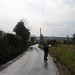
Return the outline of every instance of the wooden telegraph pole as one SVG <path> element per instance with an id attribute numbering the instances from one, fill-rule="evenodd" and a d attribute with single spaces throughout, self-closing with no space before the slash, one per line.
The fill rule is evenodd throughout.
<path id="1" fill-rule="evenodd" d="M 67 44 L 68 46 L 69 39 L 68 34 L 67 37 Z"/>
<path id="2" fill-rule="evenodd" d="M 40 45 L 41 43 L 41 27 L 40 29 Z"/>

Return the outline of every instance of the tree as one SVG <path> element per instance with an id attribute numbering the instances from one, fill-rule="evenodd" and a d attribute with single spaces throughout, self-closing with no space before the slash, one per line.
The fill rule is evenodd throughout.
<path id="1" fill-rule="evenodd" d="M 34 43 L 35 37 L 31 37 L 31 40 L 34 45 Z"/>
<path id="2" fill-rule="evenodd" d="M 69 42 L 69 38 L 67 34 L 67 46 Z"/>
<path id="3" fill-rule="evenodd" d="M 73 39 L 73 43 L 75 46 L 75 32 L 73 35 L 72 41 Z"/>
<path id="4" fill-rule="evenodd" d="M 23 41 L 24 39 L 25 44 L 29 38 L 30 33 L 29 30 L 30 29 L 28 29 L 23 25 L 25 24 L 21 19 L 21 21 L 17 23 L 17 24 L 13 30 L 13 31 L 17 33 L 15 34 L 19 36 L 22 37 Z"/>
<path id="5" fill-rule="evenodd" d="M 48 45 L 52 44 L 50 45 L 54 46 L 57 46 L 57 41 L 55 40 L 48 40 Z"/>
<path id="6" fill-rule="evenodd" d="M 43 44 L 45 40 L 44 41 L 44 37 L 41 33 L 40 38 L 40 43 Z"/>
<path id="7" fill-rule="evenodd" d="M 1 39 L 5 36 L 5 32 L 4 32 L 0 30 L 0 39 Z"/>

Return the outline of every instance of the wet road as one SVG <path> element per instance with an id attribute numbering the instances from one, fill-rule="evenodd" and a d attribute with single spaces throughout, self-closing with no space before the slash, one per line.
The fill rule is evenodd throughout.
<path id="1" fill-rule="evenodd" d="M 43 60 L 44 52 L 38 48 L 38 45 L 34 45 L 33 48 L 34 49 L 28 49 L 28 51 L 27 51 L 15 59 L 11 61 L 10 60 L 7 64 L 0 66 L 0 75 L 59 75 L 58 72 L 58 71 L 54 63 L 53 62 L 51 57 L 49 56 L 48 55 L 48 60 L 46 61 Z"/>

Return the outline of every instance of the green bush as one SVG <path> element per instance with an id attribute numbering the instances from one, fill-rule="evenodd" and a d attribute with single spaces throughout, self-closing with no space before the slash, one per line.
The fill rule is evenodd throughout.
<path id="1" fill-rule="evenodd" d="M 22 38 L 16 35 L 7 33 L 5 34 L 2 32 L 0 35 L 0 65 L 10 60 L 18 55 L 24 51 L 26 51 L 24 50 L 28 47 L 26 46 L 25 46 L 23 41 Z"/>
<path id="2" fill-rule="evenodd" d="M 49 46 L 50 43 L 52 46 L 58 46 L 56 45 L 61 43 L 55 40 L 49 40 L 47 41 Z"/>
<path id="3" fill-rule="evenodd" d="M 44 46 L 39 44 L 38 47 L 42 49 L 44 49 Z"/>

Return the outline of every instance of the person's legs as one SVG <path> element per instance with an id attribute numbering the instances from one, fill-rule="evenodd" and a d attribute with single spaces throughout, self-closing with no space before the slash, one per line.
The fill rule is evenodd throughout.
<path id="1" fill-rule="evenodd" d="M 44 60 L 46 60 L 48 56 L 48 52 L 46 51 L 44 51 Z"/>
<path id="2" fill-rule="evenodd" d="M 46 60 L 48 56 L 48 52 L 46 50 Z"/>

